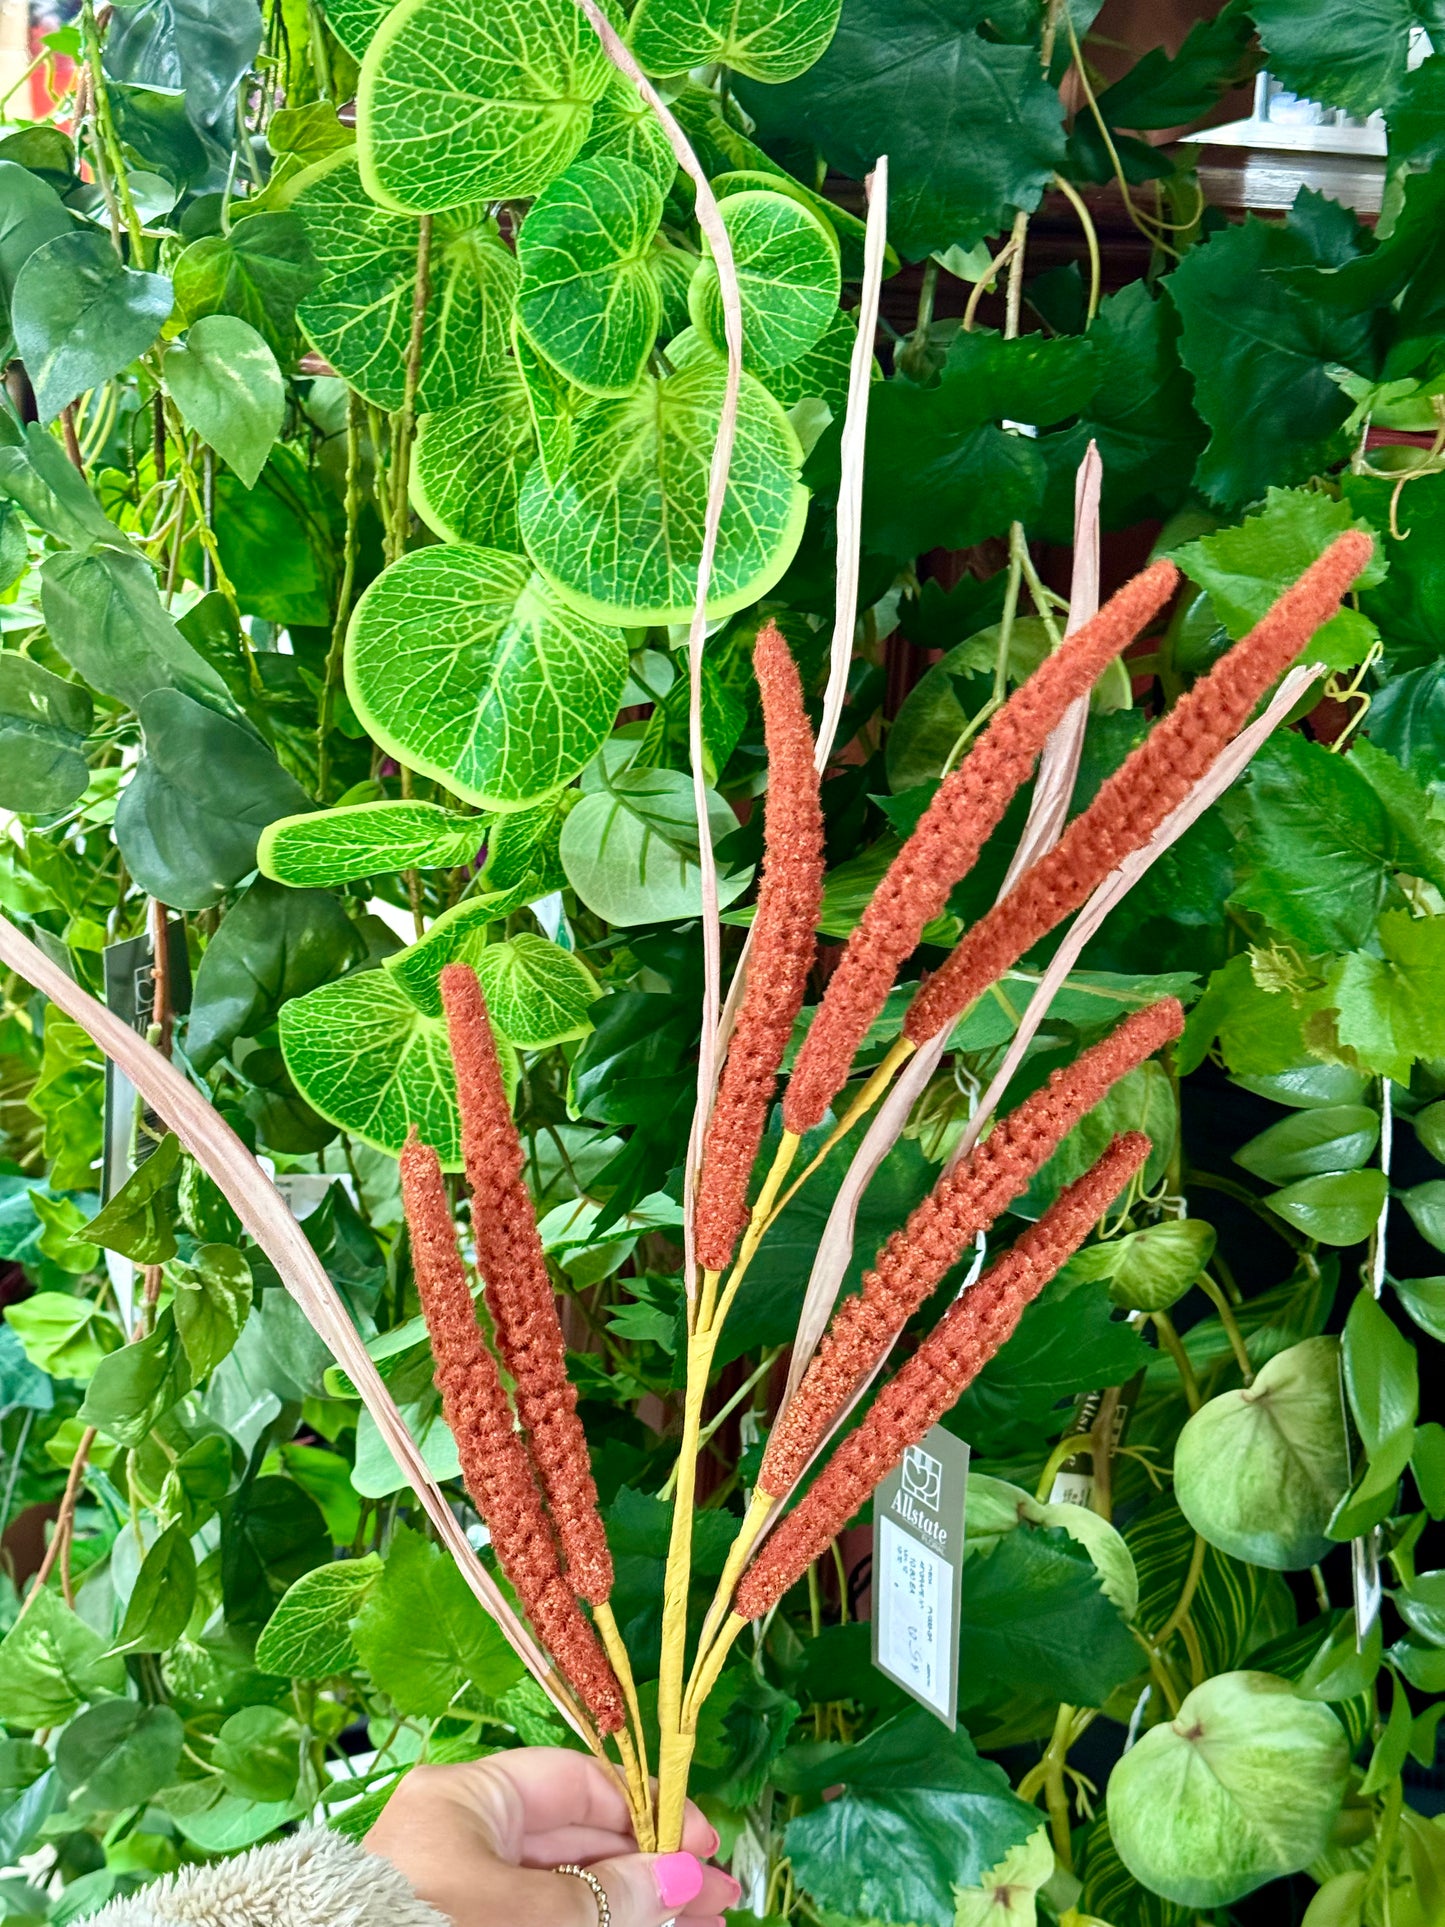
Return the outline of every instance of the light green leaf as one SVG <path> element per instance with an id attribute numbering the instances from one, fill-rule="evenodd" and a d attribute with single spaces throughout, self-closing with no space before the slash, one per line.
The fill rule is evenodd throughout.
<path id="1" fill-rule="evenodd" d="M 1350 1484 L 1351 1469 L 1339 1378 L 1339 1340 L 1316 1336 L 1275 1355 L 1260 1369 L 1251 1386 L 1219 1394 L 1189 1418 L 1179 1436 L 1175 1456 L 1176 1492 L 1180 1506 L 1193 1528 L 1212 1545 L 1234 1557 L 1276 1570 L 1301 1570 L 1320 1559 L 1329 1546 L 1327 1524 Z"/>
<path id="2" fill-rule="evenodd" d="M 566 782 L 592 757 L 613 721 L 628 667 L 623 637 L 561 606 L 524 558 L 460 544 L 413 551 L 371 584 L 353 614 L 344 664 L 348 694 L 368 730 L 389 753 L 488 810 L 524 807 Z"/>
<path id="3" fill-rule="evenodd" d="M 454 407 L 428 413 L 419 421 L 410 475 L 410 502 L 424 523 L 448 542 L 469 543 L 519 553 L 523 550 L 517 509 L 521 486 L 537 454 L 537 437 L 527 391 L 512 359 L 503 359 L 494 370 L 482 373 L 471 398 Z"/>
<path id="4" fill-rule="evenodd" d="M 827 48 L 837 27 L 842 0 L 734 0 L 640 0 L 629 25 L 628 39 L 640 64 L 650 73 L 668 77 L 715 61 L 761 81 L 776 83 L 794 78 L 811 66 Z"/>
<path id="5" fill-rule="evenodd" d="M 295 888 L 322 887 L 410 868 L 449 868 L 470 862 L 486 839 L 487 827 L 483 818 L 461 816 L 438 805 L 411 801 L 383 801 L 299 814 L 279 819 L 265 828 L 257 845 L 257 865 L 264 875 Z"/>
<path id="6" fill-rule="evenodd" d="M 1042 1825 L 1027 1842 L 1013 1848 L 995 1867 L 989 1869 L 976 1885 L 955 1888 L 955 1911 L 953 1927 L 1019 1927 L 1019 1922 L 1026 1922 L 1038 1891 L 1052 1879 L 1055 1871 L 1054 1849 L 1046 1826 Z"/>
<path id="7" fill-rule="evenodd" d="M 1344 958 L 1330 973 L 1330 996 L 1338 1011 L 1337 1032 L 1340 1044 L 1350 1048 L 1361 1067 L 1407 1083 L 1414 1060 L 1445 1056 L 1445 918 L 1414 918 L 1405 910 L 1388 910 L 1380 916 L 1375 933 L 1381 956 L 1361 949 Z"/>
<path id="8" fill-rule="evenodd" d="M 1384 1173 L 1372 1168 L 1306 1177 L 1269 1195 L 1265 1201 L 1271 1209 L 1306 1235 L 1328 1245 L 1347 1246 L 1362 1241 L 1373 1230 L 1389 1186 Z"/>
<path id="9" fill-rule="evenodd" d="M 760 190 L 751 190 L 725 197 L 718 206 L 732 246 L 742 306 L 744 364 L 756 373 L 793 362 L 817 344 L 837 311 L 840 272 L 838 242 L 831 228 L 791 196 Z M 725 348 L 724 316 L 717 272 L 704 234 L 704 255 L 689 290 L 689 309 L 695 326 L 718 352 Z"/>
<path id="10" fill-rule="evenodd" d="M 385 971 L 368 969 L 288 1002 L 280 1016 L 280 1042 L 288 1071 L 302 1096 L 323 1118 L 384 1151 L 398 1156 L 413 1126 L 450 1169 L 460 1168 L 460 1141 L 454 1079 L 444 1021 L 425 1016 Z"/>
<path id="11" fill-rule="evenodd" d="M 248 322 L 233 316 L 214 314 L 193 322 L 184 341 L 173 342 L 162 361 L 163 377 L 187 425 L 224 459 L 248 489 L 254 486 L 281 431 L 285 410 L 285 387 L 276 358 L 266 341 Z"/>
<path id="12" fill-rule="evenodd" d="M 1323 1852 L 1345 1789 L 1351 1751 L 1343 1727 L 1326 1705 L 1298 1698 L 1289 1682 L 1262 1672 L 1233 1672 L 1208 1680 L 1186 1697 L 1176 1718 L 1149 1729 L 1115 1767 L 1108 1786 L 1108 1824 L 1122 1861 L 1150 1890 L 1189 1907 L 1213 1911 L 1271 1880 L 1302 1869 Z"/>
<path id="13" fill-rule="evenodd" d="M 1132 1310 L 1153 1312 L 1167 1309 L 1186 1293 L 1212 1257 L 1217 1237 L 1213 1227 L 1197 1219 L 1170 1220 L 1087 1248 L 1070 1261 L 1070 1276 L 1108 1278 L 1113 1301 Z"/>
<path id="14" fill-rule="evenodd" d="M 1306 1176 L 1357 1169 L 1371 1158 L 1379 1138 L 1379 1115 L 1367 1105 L 1344 1104 L 1304 1110 L 1277 1123 L 1242 1146 L 1233 1159 L 1253 1174 L 1277 1185 Z"/>
<path id="15" fill-rule="evenodd" d="M 535 196 L 571 162 L 588 134 L 593 104 L 606 90 L 613 71 L 590 24 L 571 0 L 528 0 L 524 9 L 506 0 L 402 0 L 377 31 L 363 61 L 357 96 L 358 140 L 367 191 L 382 206 L 409 213 L 439 212 L 469 201 L 494 201 Z"/>
<path id="16" fill-rule="evenodd" d="M 493 1699 L 517 1682 L 524 1670 L 494 1621 L 486 1614 L 449 1556 L 421 1534 L 402 1524 L 394 1532 L 381 1578 L 355 1622 L 355 1643 L 376 1687 L 391 1698 L 401 1713 L 439 1719 L 469 1687 Z"/>
<path id="17" fill-rule="evenodd" d="M 176 1293 L 173 1302 L 177 1330 L 192 1373 L 197 1382 L 207 1376 L 235 1346 L 252 1303 L 252 1278 L 249 1263 L 241 1251 L 225 1244 L 208 1244 L 198 1247 L 190 1264 L 172 1264 L 167 1273 Z"/>
<path id="18" fill-rule="evenodd" d="M 569 881 L 588 908 L 611 923 L 626 926 L 698 916 L 701 909 L 701 878 L 691 779 L 677 770 L 654 768 L 613 775 L 608 786 L 583 797 L 564 822 L 559 853 Z M 714 842 L 736 827 L 736 818 L 722 798 L 709 791 L 708 814 Z M 726 907 L 748 886 L 750 870 L 719 878 L 719 903 Z"/>
<path id="19" fill-rule="evenodd" d="M 615 73 L 594 105 L 590 128 L 577 158 L 625 161 L 653 178 L 664 191 L 670 187 L 679 165 L 657 115 L 625 76 Z"/>
<path id="20" fill-rule="evenodd" d="M 1429 1180 L 1397 1194 L 1422 1237 L 1437 1249 L 1445 1250 L 1445 1180 Z"/>
<path id="21" fill-rule="evenodd" d="M 558 485 L 574 444 L 576 420 L 594 399 L 568 380 L 534 348 L 514 320 L 512 331 L 512 345 L 515 367 L 521 379 L 538 446 L 542 470 L 549 487 Z"/>
<path id="22" fill-rule="evenodd" d="M 258 331 L 279 357 L 291 355 L 295 350 L 296 308 L 314 289 L 322 275 L 304 221 L 291 209 L 257 211 L 233 222 L 229 233 L 205 235 L 191 243 L 175 262 L 174 280 L 177 311 L 189 324 L 216 313 L 239 317 Z"/>
<path id="23" fill-rule="evenodd" d="M 12 308 L 15 342 L 30 377 L 41 421 L 49 421 L 87 389 L 98 387 L 150 347 L 172 310 L 172 285 L 165 276 L 124 267 L 109 239 L 94 228 L 56 236 L 31 253 L 16 277 Z"/>
<path id="24" fill-rule="evenodd" d="M 350 1669 L 359 1662 L 349 1626 L 374 1591 L 383 1566 L 377 1553 L 317 1567 L 297 1580 L 284 1595 L 257 1642 L 256 1661 L 262 1670 L 285 1677 L 317 1679 Z"/>
<path id="25" fill-rule="evenodd" d="M 434 921 L 420 940 L 384 959 L 385 967 L 421 1010 L 433 1017 L 443 1012 L 438 976 L 443 968 L 454 961 L 475 964 L 486 945 L 486 932 L 491 925 L 521 907 L 534 892 L 525 880 L 521 885 L 465 899 Z"/>
<path id="26" fill-rule="evenodd" d="M 178 1522 L 167 1527 L 151 1544 L 141 1564 L 112 1651 L 117 1654 L 168 1652 L 186 1629 L 195 1602 L 197 1583 L 196 1561 L 186 1528 Z"/>
<path id="27" fill-rule="evenodd" d="M 1400 1303 L 1414 1323 L 1441 1343 L 1445 1343 L 1445 1276 L 1409 1280 L 1391 1280 Z"/>
<path id="28" fill-rule="evenodd" d="M 545 939 L 527 932 L 521 932 L 507 940 L 484 947 L 476 959 L 476 969 L 493 1023 L 503 1036 L 520 1048 L 537 1049 L 585 1035 L 591 1027 L 587 1012 L 601 992 L 591 973 L 576 955 Z"/>
<path id="29" fill-rule="evenodd" d="M 33 1729 L 62 1726 L 86 1702 L 125 1692 L 127 1677 L 123 1658 L 107 1655 L 103 1638 L 66 1606 L 56 1591 L 44 1588 L 0 1643 L 0 1692 L 8 1725 Z"/>
<path id="30" fill-rule="evenodd" d="M 296 313 L 305 337 L 365 400 L 383 409 L 402 406 L 417 264 L 418 222 L 378 207 L 365 191 L 355 161 L 342 160 L 299 194 L 294 209 L 304 220 L 323 277 Z M 417 397 L 418 412 L 455 406 L 470 397 L 480 376 L 503 356 L 518 269 L 512 255 L 483 208 L 459 206 L 435 220 L 429 260 L 429 298 L 425 315 Z"/>
<path id="31" fill-rule="evenodd" d="M 226 1719 L 217 1735 L 212 1757 L 214 1765 L 221 1770 L 226 1791 L 239 1798 L 272 1804 L 290 1801 L 296 1790 L 302 1755 L 302 1732 L 296 1721 L 278 1707 L 263 1705 L 246 1706 Z"/>
<path id="32" fill-rule="evenodd" d="M 327 23 L 342 45 L 359 63 L 362 59 L 376 32 L 392 9 L 393 0 L 327 0 L 324 10 Z"/>
<path id="33" fill-rule="evenodd" d="M 64 680 L 24 656 L 0 653 L 0 809 L 45 815 L 65 810 L 84 792 L 90 777 L 83 746 L 93 723 L 93 705 L 88 691 L 79 683 Z"/>
<path id="34" fill-rule="evenodd" d="M 662 215 L 662 192 L 655 179 L 620 159 L 578 160 L 542 192 L 525 219 L 517 244 L 521 277 L 515 312 L 534 346 L 573 382 L 594 395 L 621 396 L 634 388 L 657 336 L 662 300 L 650 264 L 651 245 Z"/>
<path id="35" fill-rule="evenodd" d="M 661 378 L 644 377 L 636 392 L 620 400 L 597 402 L 576 420 L 572 450 L 555 487 L 549 488 L 541 463 L 522 488 L 522 534 L 537 565 L 574 607 L 597 620 L 636 626 L 686 621 L 695 603 L 710 467 L 726 379 L 721 366 L 705 362 Z M 801 540 L 808 496 L 798 479 L 802 451 L 783 411 L 755 379 L 743 375 L 736 443 L 708 596 L 708 613 L 716 619 L 753 603 L 781 577 Z"/>
<path id="36" fill-rule="evenodd" d="M 162 1264 L 175 1256 L 177 1248 L 173 1226 L 174 1184 L 180 1159 L 180 1143 L 174 1133 L 168 1133 L 84 1229 L 91 1241 L 130 1259 L 136 1265 Z"/>
<path id="37" fill-rule="evenodd" d="M 75 1297 L 66 1292 L 42 1291 L 6 1309 L 6 1324 L 13 1330 L 28 1361 L 39 1370 L 57 1378 L 88 1379 L 105 1356 L 122 1342 L 122 1335 L 115 1323 L 86 1299 Z"/>

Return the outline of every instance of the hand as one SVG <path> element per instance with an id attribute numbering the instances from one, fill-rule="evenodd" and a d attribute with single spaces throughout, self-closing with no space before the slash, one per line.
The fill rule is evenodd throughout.
<path id="1" fill-rule="evenodd" d="M 658 1927 L 675 1918 L 681 1927 L 724 1927 L 720 1915 L 740 1899 L 738 1882 L 702 1861 L 717 1850 L 717 1834 L 700 1812 L 688 1803 L 681 1853 L 664 1856 L 637 1853 L 623 1792 L 596 1760 L 567 1749 L 531 1748 L 505 1752 L 469 1764 L 416 1767 L 404 1777 L 363 1844 L 401 1870 L 419 1896 L 459 1927 L 598 1927 L 597 1899 L 582 1880 L 551 1871 L 563 1863 L 581 1864 L 597 1875 L 609 1898 L 613 1927 Z"/>

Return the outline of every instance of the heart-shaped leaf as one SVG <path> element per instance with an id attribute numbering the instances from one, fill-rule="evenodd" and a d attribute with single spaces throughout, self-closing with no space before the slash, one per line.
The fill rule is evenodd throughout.
<path id="1" fill-rule="evenodd" d="M 37 248 L 60 236 L 76 232 L 76 223 L 54 187 L 14 160 L 0 160 L 0 299 L 8 309 L 19 271 Z"/>
<path id="2" fill-rule="evenodd" d="M 368 730 L 389 753 L 485 808 L 506 810 L 532 803 L 569 780 L 590 760 L 612 724 L 628 667 L 623 637 L 564 608 L 523 558 L 460 544 L 413 551 L 371 584 L 354 613 L 346 645 L 345 668 L 348 694 Z"/>
<path id="3" fill-rule="evenodd" d="M 264 875 L 296 888 L 323 887 L 408 868 L 449 868 L 471 861 L 485 840 L 486 824 L 433 804 L 405 800 L 368 803 L 284 817 L 266 827 L 257 846 L 257 863 Z"/>
<path id="4" fill-rule="evenodd" d="M 83 746 L 93 721 L 93 705 L 86 687 L 57 676 L 24 656 L 0 653 L 0 808 L 26 813 L 43 814 L 66 810 L 84 791 L 90 778 Z"/>
<path id="5" fill-rule="evenodd" d="M 464 899 L 435 920 L 417 942 L 386 957 L 383 965 L 424 1013 L 439 1017 L 443 1009 L 439 980 L 440 971 L 451 962 L 465 962 L 475 966 L 486 944 L 489 927 L 522 906 L 533 892 L 529 882 Z"/>
<path id="6" fill-rule="evenodd" d="M 696 595 L 712 454 L 726 379 L 722 364 L 707 361 L 660 378 L 645 376 L 631 396 L 592 404 L 576 421 L 567 464 L 551 488 L 540 462 L 524 483 L 520 507 L 522 534 L 537 565 L 573 606 L 596 619 L 636 626 L 684 621 L 690 617 Z M 784 413 L 759 382 L 745 374 L 740 392 L 736 444 L 711 578 L 708 613 L 716 619 L 753 603 L 781 577 L 801 540 L 808 498 L 798 478 L 802 452 Z"/>
<path id="7" fill-rule="evenodd" d="M 742 307 L 744 365 L 756 372 L 789 364 L 814 347 L 837 312 L 840 273 L 838 242 L 830 226 L 791 196 L 763 190 L 750 190 L 724 198 L 718 206 L 733 250 Z M 698 329 L 720 352 L 725 347 L 724 314 L 717 272 L 704 234 L 704 258 L 697 269 L 689 294 L 689 310 Z"/>
<path id="8" fill-rule="evenodd" d="M 191 326 L 184 341 L 176 342 L 167 350 L 162 365 L 166 383 L 187 425 L 224 459 L 248 489 L 254 486 L 283 425 L 286 390 L 276 358 L 265 340 L 248 322 L 233 316 L 217 314 L 201 318 Z"/>
<path id="9" fill-rule="evenodd" d="M 701 909 L 701 878 L 692 782 L 684 773 L 663 767 L 621 772 L 576 804 L 562 827 L 560 854 L 569 881 L 588 908 L 611 923 L 627 926 L 698 916 Z M 707 812 L 714 842 L 736 827 L 736 819 L 724 799 L 709 791 Z M 751 870 L 719 878 L 719 903 L 726 907 L 747 887 Z"/>
<path id="10" fill-rule="evenodd" d="M 412 506 L 428 527 L 448 541 L 472 543 L 519 553 L 522 548 L 518 511 L 520 488 L 537 455 L 537 438 L 526 390 L 513 360 L 506 359 L 480 376 L 472 397 L 457 406 L 428 413 L 419 420 L 410 476 Z"/>
<path id="11" fill-rule="evenodd" d="M 176 308 L 189 324 L 216 313 L 244 319 L 261 334 L 280 357 L 294 348 L 297 306 L 314 290 L 321 276 L 305 223 L 294 210 L 262 210 L 234 221 L 229 233 L 202 236 L 185 249 L 174 266 Z"/>
<path id="12" fill-rule="evenodd" d="M 539 936 L 523 931 L 502 942 L 487 945 L 477 958 L 476 969 L 490 1014 L 501 1034 L 520 1048 L 537 1049 L 585 1035 L 590 1026 L 587 1011 L 601 993 L 591 973 L 574 954 Z"/>
<path id="13" fill-rule="evenodd" d="M 172 309 L 172 285 L 165 276 L 124 267 L 109 240 L 95 229 L 57 235 L 30 254 L 16 277 L 12 306 L 12 323 L 16 344 L 32 383 L 40 420 L 49 422 L 82 393 L 103 383 L 151 346 Z"/>
<path id="14" fill-rule="evenodd" d="M 639 62 L 650 74 L 674 75 L 715 61 L 770 84 L 788 80 L 806 71 L 829 46 L 837 26 L 843 0 L 795 0 L 783 7 L 776 0 L 641 0 L 631 18 L 628 37 Z"/>
<path id="15" fill-rule="evenodd" d="M 1373 1231 L 1389 1187 L 1385 1174 L 1377 1169 L 1343 1171 L 1303 1178 L 1269 1195 L 1265 1201 L 1276 1213 L 1305 1234 L 1327 1245 L 1346 1246 L 1363 1241 Z"/>

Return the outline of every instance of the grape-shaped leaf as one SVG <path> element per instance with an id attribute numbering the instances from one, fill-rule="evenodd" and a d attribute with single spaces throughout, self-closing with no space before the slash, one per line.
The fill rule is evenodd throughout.
<path id="1" fill-rule="evenodd" d="M 423 522 L 447 541 L 475 543 L 519 553 L 522 547 L 518 515 L 519 489 L 537 455 L 537 438 L 526 390 L 512 360 L 506 359 L 481 376 L 473 396 L 455 407 L 424 414 L 418 425 L 410 476 L 410 501 Z"/>
<path id="2" fill-rule="evenodd" d="M 1290 1683 L 1266 1672 L 1225 1673 L 1206 1681 L 1185 1698 L 1175 1718 L 1144 1733 L 1113 1769 L 1108 1788 L 1108 1825 L 1121 1860 L 1149 1890 L 1192 1909 L 1212 1910 L 1238 1899 L 1266 1882 L 1300 1870 L 1323 1853 L 1346 1786 L 1351 1743 L 1330 1707 L 1298 1697 Z"/>
<path id="3" fill-rule="evenodd" d="M 521 379 L 536 438 L 543 471 L 549 486 L 556 486 L 572 453 L 577 418 L 593 400 L 536 351 L 514 319 L 512 337 L 515 366 Z"/>
<path id="4" fill-rule="evenodd" d="M 521 1048 L 539 1048 L 585 1035 L 590 1027 L 587 1011 L 600 993 L 592 974 L 574 954 L 539 936 L 522 931 L 506 941 L 485 946 L 475 965 L 491 1018 L 504 1037 Z"/>
<path id="5" fill-rule="evenodd" d="M 425 1142 L 434 1146 L 445 1168 L 460 1168 L 460 1141 L 454 1077 L 444 1019 L 425 1015 L 384 970 L 364 970 L 289 1001 L 280 1014 L 280 1044 L 289 1074 L 303 1098 L 325 1119 L 391 1155 L 399 1154 L 413 1126 Z"/>
<path id="6" fill-rule="evenodd" d="M 660 378 L 645 377 L 633 395 L 595 403 L 576 419 L 568 465 L 551 489 L 540 463 L 523 487 L 520 509 L 523 537 L 537 565 L 573 606 L 598 619 L 635 626 L 683 621 L 690 616 L 696 595 L 711 461 L 726 380 L 722 364 L 709 361 Z M 755 379 L 744 374 L 740 394 L 736 442 L 711 578 L 708 612 L 723 617 L 759 599 L 785 572 L 801 537 L 808 498 L 798 479 L 802 451 L 782 409 Z"/>
<path id="7" fill-rule="evenodd" d="M 762 190 L 751 190 L 725 198 L 718 206 L 733 249 L 742 306 L 744 363 L 755 372 L 793 362 L 817 343 L 837 310 L 840 282 L 838 243 L 830 227 L 791 196 Z M 717 350 L 725 347 L 723 308 L 716 267 L 708 254 L 699 265 L 690 290 L 689 305 L 694 323 Z"/>
<path id="8" fill-rule="evenodd" d="M 366 728 L 388 753 L 485 808 L 523 808 L 569 780 L 588 762 L 612 725 L 629 661 L 623 637 L 561 605 L 525 559 L 461 543 L 413 551 L 372 583 L 353 614 L 344 657 L 347 690 Z"/>
<path id="9" fill-rule="evenodd" d="M 257 846 L 257 864 L 264 875 L 296 888 L 322 887 L 409 868 L 445 868 L 467 863 L 476 855 L 485 838 L 486 826 L 482 819 L 462 817 L 435 804 L 410 801 L 383 801 L 289 816 L 267 825 Z"/>
<path id="10" fill-rule="evenodd" d="M 842 0 L 687 0 L 641 0 L 631 18 L 628 38 L 639 62 L 649 73 L 672 76 L 711 62 L 719 62 L 761 81 L 775 83 L 789 80 L 807 70 L 827 48 L 837 27 Z"/>
<path id="11" fill-rule="evenodd" d="M 563 825 L 559 854 L 569 881 L 588 908 L 611 923 L 626 926 L 698 916 L 701 908 L 699 849 L 691 778 L 674 769 L 623 770 L 577 803 Z M 714 843 L 736 828 L 736 818 L 723 798 L 708 791 L 708 817 Z M 748 886 L 750 869 L 719 878 L 719 903 L 726 907 Z"/>
<path id="12" fill-rule="evenodd" d="M 624 76 L 616 73 L 594 106 L 590 130 L 578 156 L 625 160 L 656 180 L 661 189 L 668 189 L 677 171 L 677 159 L 654 111 Z"/>
<path id="13" fill-rule="evenodd" d="M 364 189 L 355 160 L 346 160 L 328 170 L 296 199 L 295 210 L 304 219 L 314 254 L 324 273 L 318 286 L 296 313 L 307 340 L 365 400 L 383 409 L 402 406 L 417 264 L 418 222 L 377 206 Z M 477 207 L 457 207 L 435 221 L 429 261 L 429 295 L 423 334 L 417 405 L 423 411 L 453 407 L 474 393 L 481 373 L 502 359 L 517 278 L 516 262 L 489 219 Z"/>
<path id="14" fill-rule="evenodd" d="M 357 122 L 361 163 L 368 190 L 377 201 L 400 212 L 436 212 L 469 202 L 534 197 L 572 161 L 590 130 L 593 104 L 607 89 L 613 70 L 589 22 L 570 0 L 402 0 L 376 33 L 363 60 L 357 96 Z"/>
<path id="15" fill-rule="evenodd" d="M 576 162 L 541 194 L 523 224 L 517 245 L 521 277 L 516 315 L 535 347 L 576 384 L 594 395 L 623 395 L 635 387 L 657 335 L 662 299 L 648 259 L 662 212 L 662 192 L 655 179 L 622 160 L 600 158 Z"/>
<path id="16" fill-rule="evenodd" d="M 1193 1527 L 1211 1546 L 1249 1563 L 1279 1570 L 1300 1570 L 1318 1561 L 1329 1548 L 1328 1522 L 1350 1485 L 1351 1468 L 1339 1375 L 1339 1340 L 1326 1336 L 1307 1339 L 1267 1360 L 1249 1387 L 1221 1393 L 1189 1418 L 1180 1434 L 1174 1455 L 1178 1504 Z"/>

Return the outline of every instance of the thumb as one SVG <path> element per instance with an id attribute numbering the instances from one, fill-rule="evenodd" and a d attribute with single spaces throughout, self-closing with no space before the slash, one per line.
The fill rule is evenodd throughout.
<path id="1" fill-rule="evenodd" d="M 699 1860 L 690 1853 L 678 1852 L 665 1855 L 630 1855 L 596 1863 L 589 1869 L 599 1880 L 607 1894 L 611 1909 L 611 1927 L 662 1927 L 700 1898 L 708 1875 Z"/>

